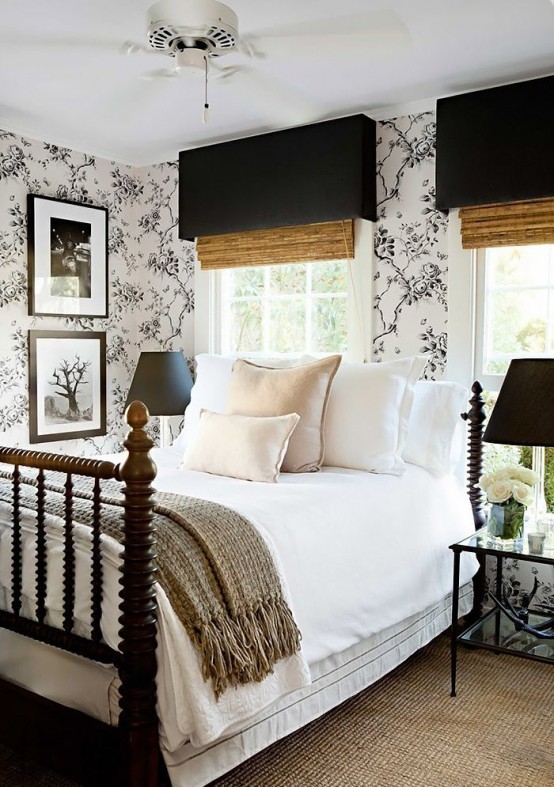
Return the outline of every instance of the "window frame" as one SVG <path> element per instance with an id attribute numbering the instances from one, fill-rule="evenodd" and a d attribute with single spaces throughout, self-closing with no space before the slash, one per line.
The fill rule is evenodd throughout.
<path id="1" fill-rule="evenodd" d="M 485 346 L 485 338 L 487 326 L 486 301 L 487 287 L 486 254 L 487 248 L 477 249 L 476 256 L 477 271 L 476 276 L 476 332 L 475 355 L 475 369 L 486 390 L 498 390 L 504 379 L 505 374 L 492 374 L 484 372 Z M 535 353 L 515 352 L 511 358 L 540 357 L 550 358 L 554 356 L 551 352 Z M 521 289 L 553 289 L 549 286 L 540 288 L 536 286 L 521 287 Z M 550 334 L 547 334 L 547 343 Z"/>
<path id="2" fill-rule="evenodd" d="M 448 332 L 447 379 L 469 386 L 477 379 L 485 390 L 498 391 L 504 380 L 504 374 L 483 374 L 484 311 L 485 287 L 485 250 L 463 249 L 461 242 L 461 224 L 458 210 L 451 210 L 449 215 L 448 242 L 449 269 L 448 276 Z M 553 357 L 548 352 L 545 357 Z"/>
<path id="3" fill-rule="evenodd" d="M 505 374 L 485 374 L 484 369 L 485 345 L 486 317 L 485 311 L 486 305 L 486 247 L 475 250 L 476 279 L 475 294 L 476 303 L 475 314 L 475 344 L 474 355 L 475 373 L 485 390 L 498 391 L 502 384 Z"/>
<path id="4" fill-rule="evenodd" d="M 343 355 L 345 362 L 364 362 L 371 359 L 371 320 L 373 293 L 372 280 L 373 246 L 373 223 L 367 220 L 355 219 L 355 242 L 354 257 L 350 264 L 351 273 L 348 277 L 347 302 L 347 325 L 348 349 Z M 202 271 L 197 259 L 195 265 L 194 355 L 202 353 L 220 354 L 222 349 L 221 341 L 222 321 L 222 302 L 221 271 Z M 305 351 L 301 350 L 291 355 L 301 355 Z M 240 353 L 243 358 L 248 354 Z"/>

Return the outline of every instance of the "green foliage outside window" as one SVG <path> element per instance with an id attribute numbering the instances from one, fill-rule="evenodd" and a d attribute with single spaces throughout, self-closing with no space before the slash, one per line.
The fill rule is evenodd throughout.
<path id="1" fill-rule="evenodd" d="M 488 374 L 504 374 L 508 368 L 510 359 L 516 355 L 554 353 L 554 316 L 552 306 L 552 298 L 554 291 L 554 245 L 536 244 L 524 247 L 502 247 L 486 249 L 486 268 L 485 304 L 484 371 Z"/>
<path id="2" fill-rule="evenodd" d="M 223 272 L 222 305 L 226 330 L 224 352 L 257 354 L 342 353 L 347 351 L 347 310 L 348 262 L 339 260 L 309 263 L 240 268 Z"/>
<path id="3" fill-rule="evenodd" d="M 547 509 L 550 513 L 554 511 L 554 448 L 545 448 L 545 496 Z M 532 447 L 525 446 L 520 449 L 521 455 L 521 463 L 527 467 L 531 467 L 532 463 Z"/>

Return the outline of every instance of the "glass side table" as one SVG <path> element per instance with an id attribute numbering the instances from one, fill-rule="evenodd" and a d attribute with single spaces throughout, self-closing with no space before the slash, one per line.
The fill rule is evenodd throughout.
<path id="1" fill-rule="evenodd" d="M 459 595 L 459 578 L 460 556 L 462 552 L 471 552 L 484 559 L 486 555 L 492 555 L 496 560 L 497 573 L 495 594 L 497 599 L 502 599 L 502 572 L 504 558 L 516 558 L 524 561 L 554 565 L 554 548 L 545 549 L 542 555 L 530 554 L 526 535 L 522 545 L 513 549 L 508 549 L 489 543 L 487 539 L 487 530 L 486 526 L 468 537 L 450 547 L 454 554 L 451 643 L 451 696 L 456 697 L 457 643 L 462 642 L 466 645 L 537 660 L 554 664 L 554 639 L 543 639 L 525 631 L 517 631 L 513 622 L 496 606 L 483 614 L 460 633 L 457 630 Z M 530 609 L 528 622 L 533 627 L 554 615 Z"/>

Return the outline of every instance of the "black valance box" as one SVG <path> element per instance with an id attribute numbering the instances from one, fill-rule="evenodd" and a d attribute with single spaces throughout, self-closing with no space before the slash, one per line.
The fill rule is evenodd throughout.
<path id="1" fill-rule="evenodd" d="M 535 199 L 554 196 L 554 76 L 542 78 L 437 100 L 436 195 L 438 208 L 443 209 Z"/>
<path id="2" fill-rule="evenodd" d="M 182 239 L 276 227 L 301 225 L 352 218 L 376 219 L 376 122 L 362 114 L 180 152 L 179 161 L 179 234 Z"/>

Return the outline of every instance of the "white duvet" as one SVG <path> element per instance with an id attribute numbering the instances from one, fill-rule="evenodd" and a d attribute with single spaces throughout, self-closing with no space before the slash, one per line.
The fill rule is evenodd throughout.
<path id="1" fill-rule="evenodd" d="M 309 666 L 439 601 L 451 590 L 452 558 L 448 545 L 468 535 L 474 527 L 467 496 L 454 476 L 438 478 L 411 464 L 402 478 L 329 467 L 316 474 L 281 475 L 278 484 L 254 483 L 178 469 L 180 454 L 170 449 L 153 451 L 159 470 L 155 488 L 215 500 L 242 513 L 261 531 L 273 554 L 291 607 L 302 634 L 302 653 L 279 663 L 274 674 L 261 683 L 228 690 L 216 704 L 210 685 L 201 678 L 197 656 L 182 626 L 173 613 L 163 591 L 159 592 L 160 618 L 158 690 L 162 743 L 169 752 L 177 749 L 189 738 L 194 745 L 205 745 L 234 730 L 279 697 L 311 682 Z M 117 647 L 117 590 L 119 545 L 105 539 L 105 581 L 112 587 L 104 607 L 103 632 L 108 644 Z M 0 606 L 9 607 L 10 517 L 5 505 L 0 511 Z M 24 580 L 25 610 L 33 609 L 32 517 L 25 517 L 24 549 L 28 560 Z M 86 588 L 88 530 L 77 528 L 77 587 Z M 49 531 L 54 535 L 49 552 L 49 576 L 60 577 L 61 545 L 58 523 L 49 522 Z M 60 624 L 60 587 L 51 581 L 47 600 L 52 623 Z M 91 615 L 86 592 L 80 591 L 77 630 L 84 631 Z M 476 562 L 468 555 L 463 555 L 460 584 L 465 584 L 476 570 Z"/>

